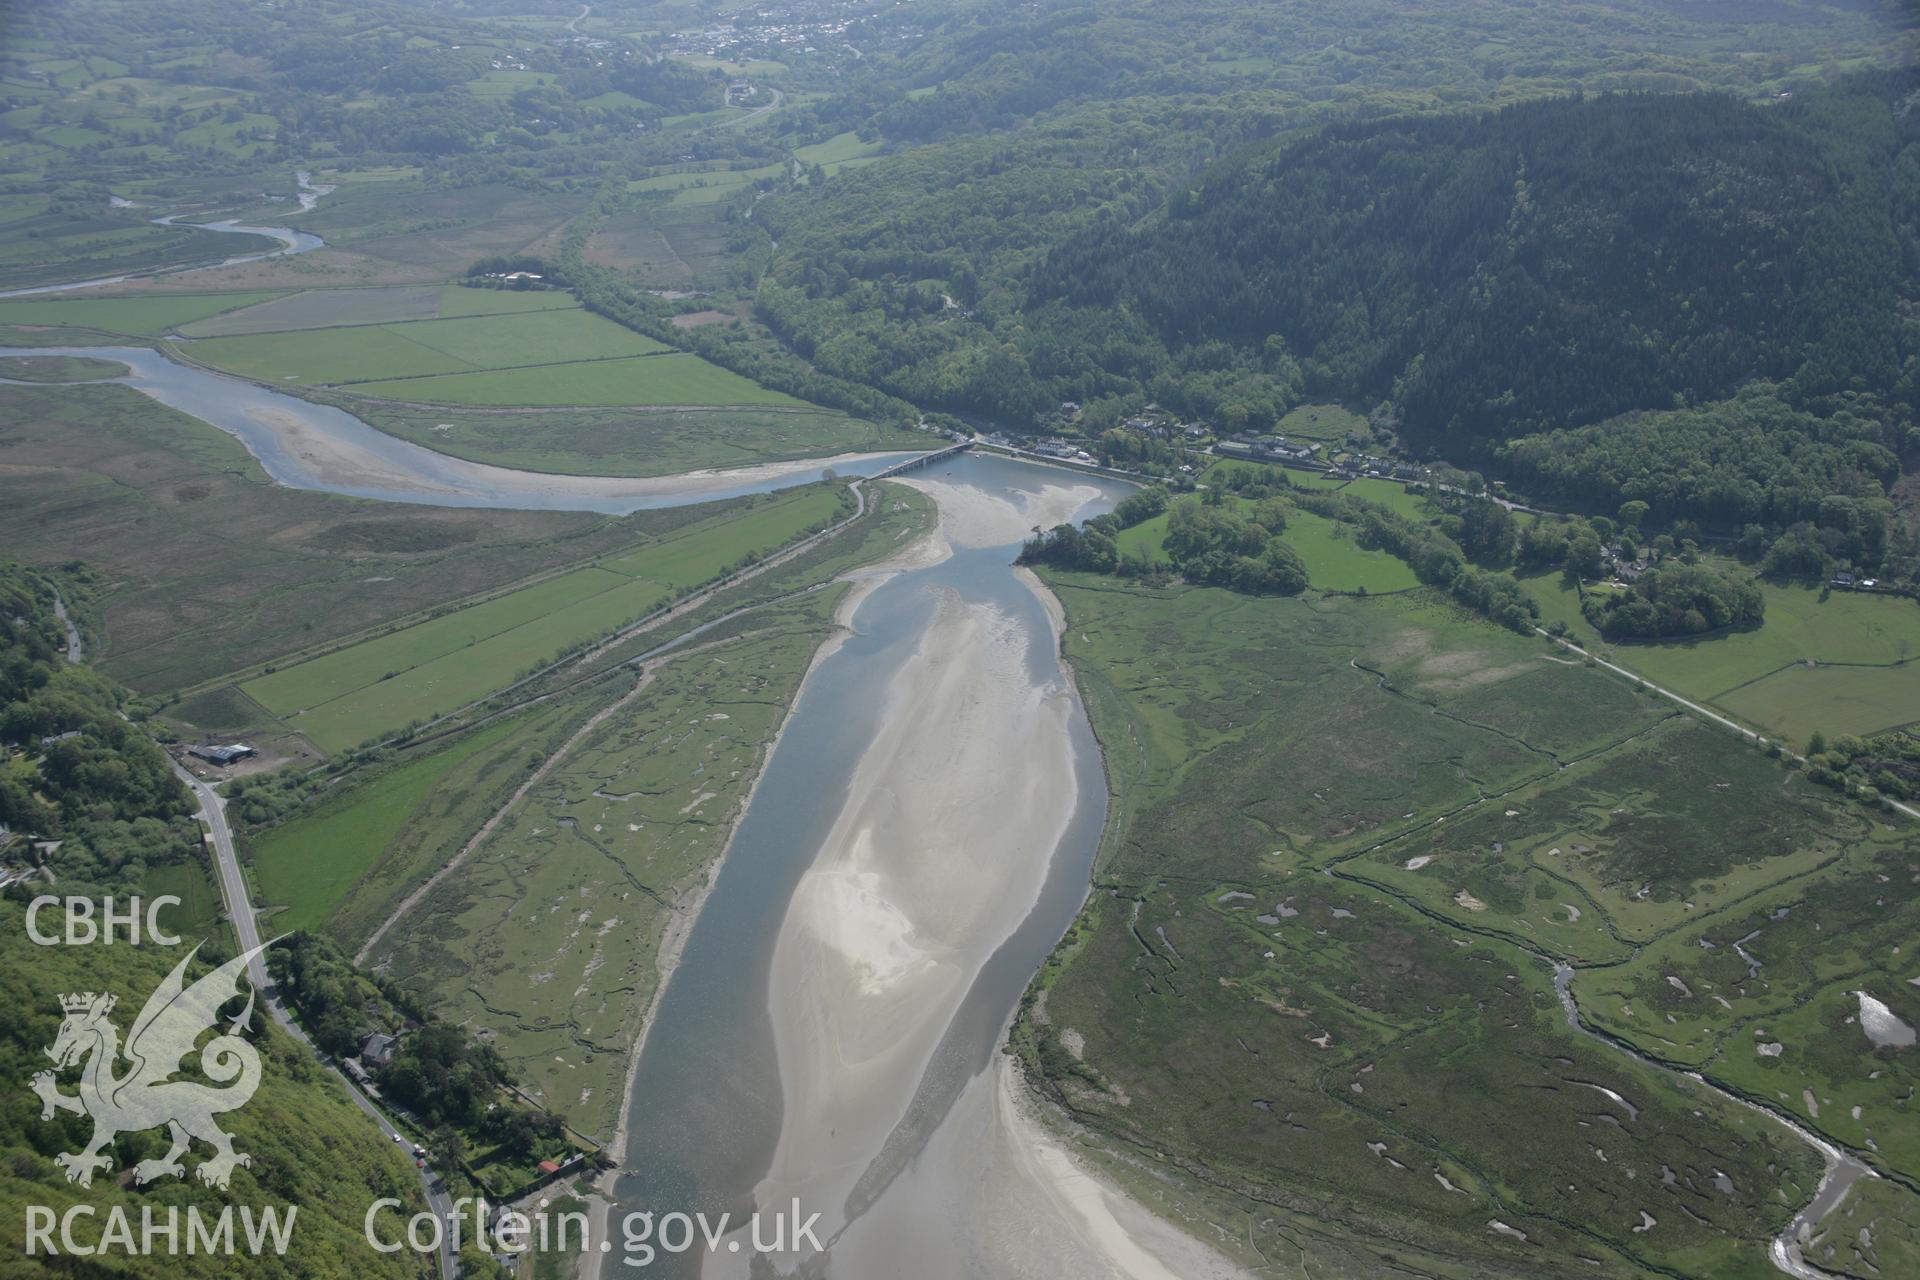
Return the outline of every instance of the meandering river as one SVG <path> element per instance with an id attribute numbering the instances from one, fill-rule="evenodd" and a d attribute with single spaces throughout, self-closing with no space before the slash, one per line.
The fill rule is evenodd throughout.
<path id="1" fill-rule="evenodd" d="M 0 299 L 68 292 L 117 284 L 131 280 L 217 267 L 238 265 L 263 259 L 307 252 L 323 247 L 325 242 L 319 236 L 290 227 L 249 225 L 230 219 L 201 223 L 182 223 L 183 215 L 170 215 L 149 220 L 162 226 L 185 225 L 212 232 L 262 236 L 280 241 L 281 248 L 229 257 L 214 263 L 160 268 L 71 282 L 0 291 Z M 317 200 L 334 189 L 331 185 L 313 185 L 308 172 L 297 173 L 300 211 L 305 212 L 313 208 Z M 110 202 L 117 208 L 134 208 L 134 203 L 115 197 Z"/>
<path id="2" fill-rule="evenodd" d="M 515 470 L 455 458 L 381 432 L 349 413 L 175 361 L 150 348 L 113 346 L 0 347 L 0 357 L 79 356 L 116 361 L 129 367 L 130 374 L 112 379 L 237 437 L 277 483 L 358 497 L 439 506 L 592 511 L 615 514 L 761 493 L 817 479 L 829 468 L 842 475 L 870 475 L 915 455 L 911 452 L 864 453 L 649 478 L 573 476 Z"/>

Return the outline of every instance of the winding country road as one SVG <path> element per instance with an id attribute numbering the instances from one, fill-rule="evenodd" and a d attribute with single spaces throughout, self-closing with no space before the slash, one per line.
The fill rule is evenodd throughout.
<path id="1" fill-rule="evenodd" d="M 53 593 L 55 614 L 65 629 L 65 659 L 70 664 L 77 665 L 83 663 L 85 654 L 83 639 L 66 606 L 64 600 L 56 588 Z"/>
<path id="2" fill-rule="evenodd" d="M 260 945 L 258 923 L 234 847 L 231 831 L 224 814 L 225 799 L 209 784 L 199 779 L 175 761 L 173 770 L 192 791 L 202 807 L 195 816 L 207 826 L 221 893 L 241 951 L 251 951 Z M 257 955 L 249 961 L 248 976 L 255 990 L 263 995 L 271 1016 L 290 1036 L 310 1050 L 334 1074 L 355 1104 L 373 1119 L 385 1136 L 405 1148 L 408 1143 L 374 1104 L 332 1061 L 322 1054 L 293 1019 L 274 990 L 263 959 Z M 429 1167 L 418 1171 L 430 1209 L 444 1225 L 451 1221 L 453 1206 L 442 1179 Z M 443 1230 L 438 1260 L 441 1280 L 455 1280 L 460 1274 L 451 1243 L 453 1231 Z"/>

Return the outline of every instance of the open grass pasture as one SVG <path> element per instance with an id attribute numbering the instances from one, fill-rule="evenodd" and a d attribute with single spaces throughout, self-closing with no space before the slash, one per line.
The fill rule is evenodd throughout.
<path id="1" fill-rule="evenodd" d="M 466 315 L 575 305 L 570 295 L 557 292 L 523 292 L 464 288 L 457 286 L 426 285 L 420 286 L 379 286 L 360 289 L 309 290 L 179 327 L 187 337 L 208 338 L 349 325 L 382 324 Z"/>
<path id="2" fill-rule="evenodd" d="M 357 383 L 356 394 L 402 401 L 484 406 L 651 406 L 756 405 L 805 406 L 803 401 L 763 386 L 691 354 L 678 352 L 652 356 Z"/>
<path id="3" fill-rule="evenodd" d="M 464 762 L 513 736 L 523 725 L 513 717 L 468 734 L 442 750 L 391 767 L 369 781 L 248 842 L 254 886 L 269 902 L 281 908 L 270 916 L 273 931 L 320 928 L 412 821 L 431 823 L 436 815 L 422 810 L 430 794 Z"/>
<path id="4" fill-rule="evenodd" d="M 150 295 L 50 297 L 0 300 L 0 324 L 25 326 L 87 329 L 106 333 L 139 336 L 156 336 L 205 318 L 243 309 L 279 296 L 274 291 L 243 291 L 216 293 Z"/>
<path id="5" fill-rule="evenodd" d="M 199 860 L 150 867 L 140 884 L 140 893 L 149 901 L 164 896 L 177 897 L 180 903 L 162 908 L 158 918 L 163 929 L 192 943 L 204 938 L 227 938 L 223 901 L 213 881 L 209 855 L 203 855 Z"/>
<path id="6" fill-rule="evenodd" d="M 1420 585 L 1408 564 L 1384 550 L 1363 548 L 1356 540 L 1351 526 L 1297 508 L 1289 513 L 1282 539 L 1299 554 L 1307 569 L 1310 588 L 1327 592 L 1375 594 L 1408 590 Z M 1168 528 L 1168 516 L 1160 515 L 1120 532 L 1115 541 L 1122 553 L 1142 553 L 1158 563 L 1169 563 L 1162 545 Z M 1231 499 L 1229 504 L 1245 512 L 1254 505 L 1244 499 Z"/>
<path id="7" fill-rule="evenodd" d="M 183 348 L 184 355 L 214 367 L 269 383 L 346 384 L 633 356 L 666 351 L 665 345 L 573 307 L 374 325 L 349 325 L 197 340 Z"/>
<path id="8" fill-rule="evenodd" d="M 187 338 L 231 338 L 236 334 L 269 334 L 285 328 L 325 328 L 334 324 L 382 324 L 396 320 L 432 320 L 440 315 L 440 286 L 399 284 L 364 290 L 309 290 L 179 326 Z"/>
<path id="9" fill-rule="evenodd" d="M 1651 680 L 1793 743 L 1802 745 L 1814 731 L 1866 735 L 1920 721 L 1920 673 L 1911 660 L 1920 657 L 1920 604 L 1905 598 L 1762 581 L 1766 617 L 1760 628 L 1691 640 L 1623 643 L 1611 646 L 1611 659 Z M 1557 572 L 1526 578 L 1525 585 L 1542 607 L 1542 622 L 1565 621 L 1570 637 L 1588 648 L 1606 644 L 1579 612 L 1579 597 Z"/>
<path id="10" fill-rule="evenodd" d="M 877 141 L 867 142 L 860 139 L 854 132 L 848 131 L 821 142 L 796 148 L 793 154 L 804 166 L 820 165 L 829 175 L 852 163 L 873 159 L 881 150 L 883 144 Z"/>
<path id="11" fill-rule="evenodd" d="M 553 410 L 512 414 L 447 407 L 420 409 L 380 402 L 340 400 L 343 405 L 382 430 L 453 456 L 517 469 L 572 474 L 651 476 L 854 452 L 926 448 L 927 436 L 823 409 L 749 408 Z"/>
<path id="12" fill-rule="evenodd" d="M 1745 721 L 1800 742 L 1816 730 L 1830 737 L 1842 734 L 1866 736 L 1920 722 L 1920 663 L 1910 662 L 1892 666 L 1792 666 L 1734 689 L 1714 701 Z"/>
<path id="13" fill-rule="evenodd" d="M 1920 605 L 1911 600 L 1850 592 L 1830 592 L 1814 587 L 1762 583 L 1766 620 L 1757 630 L 1694 641 L 1616 646 L 1616 652 L 1623 663 L 1689 695 L 1717 699 L 1738 687 L 1796 662 L 1885 665 L 1920 656 Z"/>
<path id="14" fill-rule="evenodd" d="M 671 599 L 680 589 L 709 580 L 748 555 L 762 554 L 829 520 L 837 509 L 838 492 L 816 486 L 759 499 L 736 511 L 694 524 L 639 549 L 251 679 L 242 686 L 246 694 L 327 749 L 344 748 L 475 701 L 556 654 L 631 623 Z"/>
<path id="15" fill-rule="evenodd" d="M 1309 512 L 1296 510 L 1290 514 L 1283 540 L 1299 554 L 1307 567 L 1311 585 L 1324 591 L 1380 593 L 1407 590 L 1419 585 L 1409 565 L 1384 550 L 1363 548 L 1355 539 L 1352 528 Z"/>
<path id="16" fill-rule="evenodd" d="M 627 190 L 643 193 L 666 193 L 670 205 L 704 205 L 718 203 L 752 185 L 755 181 L 779 177 L 784 167 L 782 162 L 746 169 L 720 169 L 662 174 L 630 181 Z"/>
<path id="17" fill-rule="evenodd" d="M 1368 434 L 1369 429 L 1365 418 L 1339 405 L 1300 405 L 1288 412 L 1273 429 L 1276 433 L 1290 439 L 1302 439 L 1325 443 L 1344 443 L 1350 433 Z"/>

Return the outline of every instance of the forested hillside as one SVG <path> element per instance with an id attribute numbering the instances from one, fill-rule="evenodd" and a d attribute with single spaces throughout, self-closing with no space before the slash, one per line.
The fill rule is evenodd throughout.
<path id="1" fill-rule="evenodd" d="M 1718 96 L 1611 96 L 1530 103 L 1493 113 L 1342 127 L 1226 165 L 1171 200 L 1166 216 L 1134 229 L 1104 224 L 1054 251 L 1033 278 L 1032 301 L 1110 313 L 1116 337 L 1135 321 L 1176 354 L 1213 340 L 1297 362 L 1307 395 L 1394 400 L 1403 431 L 1414 440 L 1472 456 L 1515 434 L 1597 421 L 1624 411 L 1719 399 L 1753 378 L 1782 379 L 1797 400 L 1855 389 L 1912 397 L 1901 376 L 1914 344 L 1901 319 L 1903 267 L 1913 253 L 1920 161 L 1907 103 L 1911 76 L 1864 78 L 1831 95 L 1761 107 Z"/>
<path id="2" fill-rule="evenodd" d="M 781 235 L 781 255 L 759 291 L 758 314 L 819 368 L 919 402 L 1030 426 L 1065 400 L 1085 406 L 1084 427 L 1095 433 L 1150 400 L 1229 428 L 1266 429 L 1297 402 L 1325 398 L 1379 408 L 1415 448 L 1485 465 L 1506 439 L 1602 422 L 1625 412 L 1713 404 L 1764 378 L 1793 412 L 1850 420 L 1793 436 L 1865 440 L 1898 454 L 1913 401 L 1914 330 L 1908 319 L 1920 189 L 1912 72 L 1872 73 L 1756 103 L 1716 94 L 1571 94 L 1491 111 L 1356 119 L 1262 143 L 1260 133 L 1287 130 L 1290 113 L 1256 102 L 1236 117 L 1224 99 L 1167 114 L 1106 115 L 917 151 L 767 203 L 757 216 Z M 1167 191 L 1147 175 L 1179 166 L 1175 145 L 1201 119 L 1230 155 Z M 1530 468 L 1544 457 L 1535 449 L 1511 460 Z M 1885 454 L 1863 469 L 1885 480 Z M 1743 472 L 1734 487 L 1765 485 Z"/>
<path id="3" fill-rule="evenodd" d="M 97 1216 L 75 1228 L 80 1244 L 93 1243 L 112 1207 L 138 1218 L 145 1204 L 160 1214 L 190 1205 L 212 1218 L 226 1205 L 299 1207 L 287 1256 L 246 1257 L 244 1275 L 342 1277 L 416 1275 L 417 1258 L 374 1255 L 361 1236 L 361 1219 L 372 1200 L 387 1196 L 420 1208 L 420 1185 L 407 1161 L 357 1109 L 306 1048 L 272 1027 L 263 1006 L 254 1004 L 251 1037 L 265 1063 L 259 1093 L 224 1123 L 252 1163 L 234 1171 L 228 1191 L 205 1188 L 190 1173 L 208 1148 L 195 1147 L 184 1179 L 161 1178 L 145 1189 L 105 1176 L 89 1189 L 73 1187 L 52 1157 L 84 1148 L 94 1128 L 89 1116 L 59 1113 L 46 1120 L 27 1079 L 50 1065 L 45 1054 L 61 1022 L 61 996 L 90 990 L 118 997 L 117 1024 L 124 1029 L 185 950 L 144 945 L 36 946 L 29 940 L 24 919 L 28 900 L 43 892 L 99 898 L 150 893 L 156 872 L 199 877 L 206 856 L 188 795 L 145 730 L 120 716 L 121 690 L 85 667 L 67 665 L 50 583 L 17 565 L 0 564 L 0 821 L 0 855 L 17 871 L 39 857 L 49 871 L 11 883 L 0 900 L 0 1129 L 0 1214 L 20 1225 L 29 1204 L 62 1211 L 85 1203 Z M 234 1259 L 202 1256 L 92 1259 L 71 1274 L 202 1276 L 236 1275 Z M 170 914 L 160 920 L 201 946 L 190 980 L 229 954 L 221 939 L 200 934 L 211 923 Z M 122 1134 L 111 1150 L 116 1171 L 164 1153 L 166 1135 L 152 1131 Z M 14 1255 L 0 1275 L 44 1274 L 48 1262 Z M 59 843 L 35 852 L 35 839 Z M 59 926 L 43 915 L 41 930 Z"/>
<path id="4" fill-rule="evenodd" d="M 32 839 L 60 841 L 54 871 L 74 892 L 138 882 L 147 869 L 179 863 L 200 855 L 201 835 L 185 788 L 173 777 L 163 753 L 141 728 L 120 716 L 120 690 L 91 669 L 65 663 L 63 625 L 54 611 L 53 588 L 40 576 L 15 565 L 0 563 L 0 740 L 6 754 L 0 765 L 0 828 L 12 832 L 17 847 Z M 26 855 L 8 848 L 8 861 L 21 861 Z"/>

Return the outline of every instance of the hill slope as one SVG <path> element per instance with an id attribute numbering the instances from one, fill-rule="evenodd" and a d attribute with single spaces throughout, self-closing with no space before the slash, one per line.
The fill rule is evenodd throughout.
<path id="1" fill-rule="evenodd" d="M 1057 248 L 1035 274 L 1031 301 L 1063 303 L 1069 312 L 1107 311 L 1115 328 L 1136 320 L 1175 356 L 1213 341 L 1297 359 L 1307 392 L 1369 400 L 1392 396 L 1412 437 L 1465 454 L 1525 432 L 1594 422 L 1625 411 L 1720 399 L 1753 378 L 1784 379 L 1800 397 L 1852 390 L 1912 393 L 1900 377 L 1915 345 L 1899 314 L 1911 289 L 1920 158 L 1908 104 L 1915 81 L 1906 74 L 1858 78 L 1841 90 L 1764 107 L 1708 95 L 1576 98 L 1519 105 L 1490 115 L 1416 118 L 1337 128 L 1222 165 L 1196 187 L 1176 194 L 1164 215 L 1132 229 L 1107 223 Z"/>

